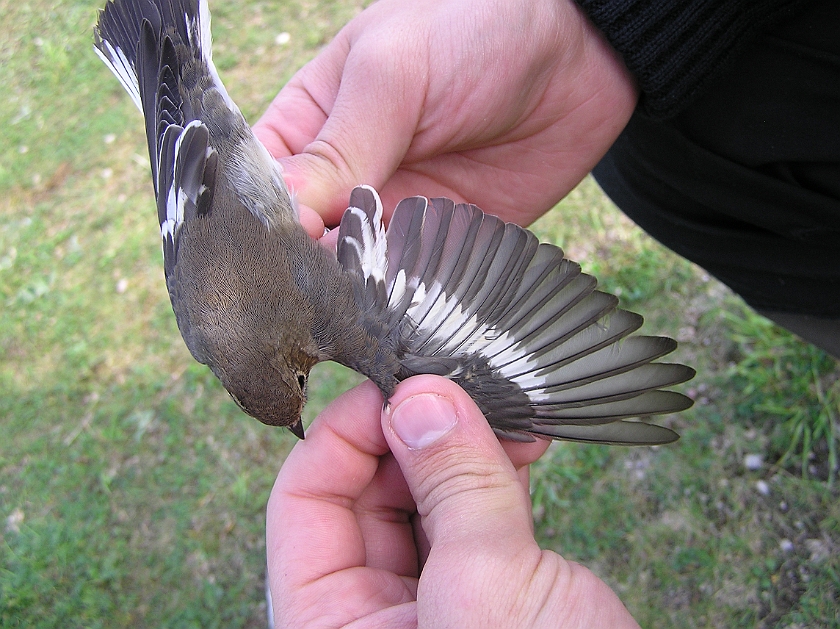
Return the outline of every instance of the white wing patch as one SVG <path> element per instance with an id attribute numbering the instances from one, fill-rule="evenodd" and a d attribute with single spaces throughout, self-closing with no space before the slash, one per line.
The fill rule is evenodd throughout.
<path id="1" fill-rule="evenodd" d="M 184 161 L 180 157 L 183 140 L 191 129 L 205 126 L 200 120 L 193 120 L 183 128 L 174 144 L 173 154 L 169 156 L 159 155 L 158 163 L 163 167 L 171 168 L 174 174 L 169 189 L 165 191 L 161 190 L 161 194 L 166 194 L 166 218 L 162 221 L 160 226 L 162 239 L 174 239 L 178 229 L 184 223 L 185 213 L 185 207 L 188 201 L 195 205 L 198 197 L 208 188 L 203 184 L 199 187 L 195 198 L 191 198 L 181 184 L 183 175 L 181 168 Z M 206 149 L 205 157 L 209 157 L 214 151 L 209 145 Z M 161 148 L 165 147 L 167 143 L 162 143 Z"/>
<path id="2" fill-rule="evenodd" d="M 369 277 L 378 282 L 384 282 L 387 266 L 387 246 L 383 221 L 383 208 L 381 200 L 377 192 L 370 186 L 364 185 L 360 187 L 369 191 L 375 199 L 376 207 L 372 220 L 369 220 L 368 215 L 359 207 L 350 207 L 346 210 L 360 221 L 362 228 L 361 233 L 362 241 L 360 242 L 355 238 L 347 238 L 346 242 L 356 249 L 364 277 Z"/>
<path id="3" fill-rule="evenodd" d="M 536 359 L 529 359 L 530 353 L 507 332 L 479 322 L 475 314 L 467 315 L 466 309 L 458 300 L 457 296 L 448 296 L 438 281 L 433 283 L 427 294 L 425 284 L 419 283 L 406 314 L 415 321 L 419 318 L 417 329 L 423 335 L 434 331 L 434 338 L 446 339 L 444 344 L 434 352 L 439 355 L 456 356 L 467 356 L 477 353 L 486 359 L 491 367 L 498 369 L 505 375 L 525 388 L 518 380 L 526 375 L 531 383 L 534 378 L 533 374 L 505 373 L 504 366 L 525 357 L 527 362 L 536 365 Z M 424 316 L 427 297 L 431 297 L 435 300 Z M 394 306 L 398 301 L 394 300 L 396 291 L 392 291 L 392 296 L 389 306 Z"/>

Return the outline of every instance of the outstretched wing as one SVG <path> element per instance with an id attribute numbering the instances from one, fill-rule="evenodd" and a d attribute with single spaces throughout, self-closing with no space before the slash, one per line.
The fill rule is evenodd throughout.
<path id="1" fill-rule="evenodd" d="M 381 227 L 375 226 L 378 200 L 372 188 L 356 194 L 356 210 L 344 216 L 338 242 L 341 263 L 364 279 L 365 307 L 387 335 L 395 335 L 402 366 L 401 378 L 420 373 L 433 373 L 452 378 L 472 396 L 498 434 L 510 439 L 531 440 L 533 435 L 579 441 L 631 444 L 651 444 L 672 442 L 678 436 L 667 428 L 625 419 L 679 411 L 689 407 L 692 401 L 681 394 L 661 389 L 689 380 L 695 371 L 683 365 L 652 362 L 676 349 L 676 342 L 666 338 L 630 335 L 641 326 L 643 317 L 617 308 L 617 297 L 595 290 L 596 281 L 554 246 L 540 243 L 529 231 L 482 213 L 477 207 L 441 199 L 410 198 L 399 203 L 385 236 L 387 252 L 383 261 Z M 360 230 L 365 235 L 345 244 L 345 237 Z"/>

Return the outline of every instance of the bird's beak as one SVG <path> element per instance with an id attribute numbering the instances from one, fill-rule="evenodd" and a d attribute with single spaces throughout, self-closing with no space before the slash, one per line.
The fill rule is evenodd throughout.
<path id="1" fill-rule="evenodd" d="M 304 432 L 304 428 L 301 420 L 299 418 L 298 422 L 288 427 L 291 432 L 300 439 L 303 440 L 305 437 Z"/>

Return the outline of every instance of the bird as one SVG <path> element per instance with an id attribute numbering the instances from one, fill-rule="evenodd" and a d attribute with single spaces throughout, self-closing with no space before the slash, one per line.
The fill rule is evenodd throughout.
<path id="1" fill-rule="evenodd" d="M 336 251 L 330 251 L 308 235 L 299 222 L 297 208 L 275 160 L 258 140 L 222 83 L 212 60 L 209 7 L 206 0 L 108 0 L 94 28 L 94 49 L 143 113 L 162 242 L 165 281 L 178 328 L 193 358 L 210 368 L 242 410 L 265 424 L 285 427 L 304 439 L 301 417 L 311 367 L 328 359 L 352 368 L 376 383 L 387 403 L 399 381 L 418 374 L 436 374 L 456 382 L 472 397 L 499 438 L 528 442 L 538 438 L 627 445 L 659 445 L 679 438 L 673 430 L 645 421 L 649 416 L 686 410 L 693 401 L 668 387 L 690 380 L 696 372 L 686 365 L 656 361 L 677 348 L 674 339 L 636 334 L 644 318 L 618 307 L 617 297 L 597 290 L 596 281 L 554 245 L 540 242 L 530 231 L 487 214 L 474 205 L 442 198 L 410 197 L 398 203 L 386 231 L 382 201 L 374 188 L 362 184 L 353 189 L 340 223 Z"/>

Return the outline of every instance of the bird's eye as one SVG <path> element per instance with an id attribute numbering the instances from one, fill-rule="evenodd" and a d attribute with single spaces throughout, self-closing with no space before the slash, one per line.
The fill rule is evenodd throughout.
<path id="1" fill-rule="evenodd" d="M 299 387 L 302 392 L 305 391 L 306 387 L 307 380 L 305 375 L 303 374 L 298 374 L 298 381 Z"/>

